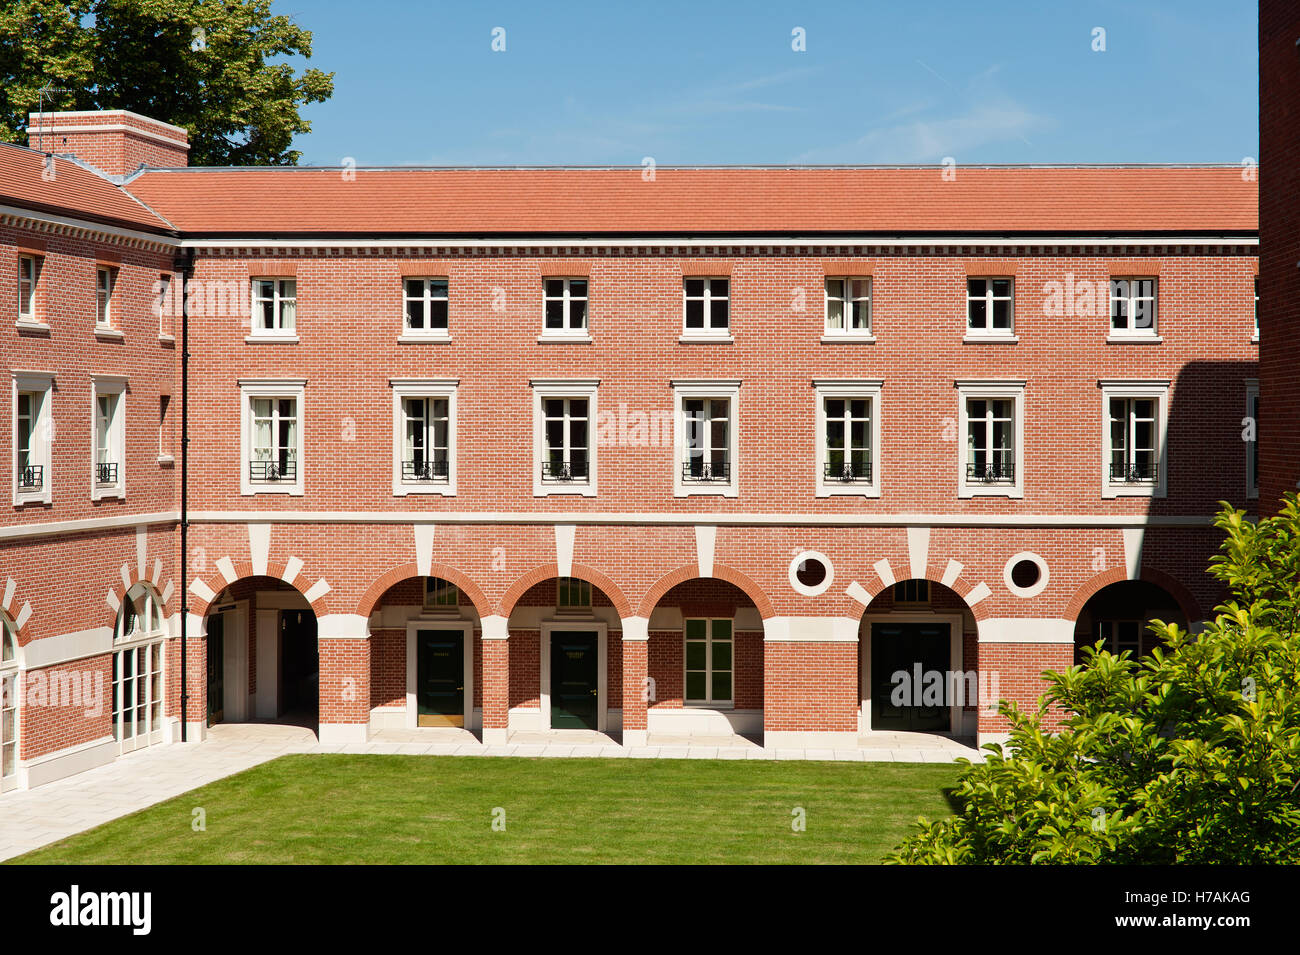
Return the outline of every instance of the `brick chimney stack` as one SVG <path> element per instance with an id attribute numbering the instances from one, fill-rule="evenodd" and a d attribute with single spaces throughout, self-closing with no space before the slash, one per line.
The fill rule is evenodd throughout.
<path id="1" fill-rule="evenodd" d="M 141 164 L 157 167 L 181 167 L 187 165 L 188 135 L 185 129 L 125 110 L 29 113 L 29 146 L 47 153 L 71 155 L 106 174 L 122 177 L 135 172 Z"/>

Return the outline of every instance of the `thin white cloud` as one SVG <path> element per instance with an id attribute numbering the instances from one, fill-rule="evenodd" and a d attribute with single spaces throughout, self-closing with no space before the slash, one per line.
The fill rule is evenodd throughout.
<path id="1" fill-rule="evenodd" d="M 877 126 L 852 141 L 807 151 L 797 158 L 802 162 L 833 163 L 892 163 L 939 162 L 950 155 L 960 162 L 963 155 L 985 145 L 1015 140 L 1027 143 L 1028 134 L 1046 125 L 1048 120 L 1013 101 L 1005 100 L 977 103 L 954 115 Z"/>

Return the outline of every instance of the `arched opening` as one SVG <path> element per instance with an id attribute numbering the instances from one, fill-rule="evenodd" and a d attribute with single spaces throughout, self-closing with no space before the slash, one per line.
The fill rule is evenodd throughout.
<path id="1" fill-rule="evenodd" d="M 622 729 L 623 678 L 622 621 L 613 598 L 601 586 L 580 576 L 559 576 L 537 582 L 516 599 L 509 613 L 510 728 L 519 731 L 581 730 L 605 733 Z"/>
<path id="2" fill-rule="evenodd" d="M 646 722 L 651 737 L 713 736 L 718 737 L 737 735 L 759 741 L 763 732 L 764 682 L 764 625 L 758 606 L 742 588 L 726 580 L 696 577 L 678 583 L 660 597 L 648 619 L 648 651 L 649 703 Z"/>
<path id="3" fill-rule="evenodd" d="M 1103 641 L 1103 648 L 1117 654 L 1127 650 L 1136 658 L 1149 654 L 1152 649 L 1161 644 L 1160 638 L 1148 626 L 1155 618 L 1187 628 L 1188 621 L 1176 598 L 1159 585 L 1145 580 L 1127 580 L 1110 584 L 1100 589 L 1086 601 L 1076 621 L 1075 636 L 1075 663 L 1082 663 L 1084 648 Z"/>
<path id="4" fill-rule="evenodd" d="M 112 726 L 118 754 L 126 753 L 164 741 L 164 641 L 167 635 L 165 615 L 160 597 L 150 584 L 138 582 L 128 590 L 120 606 L 115 623 L 112 656 Z"/>
<path id="5" fill-rule="evenodd" d="M 319 657 L 316 616 L 306 598 L 296 589 L 276 578 L 258 575 L 233 582 L 211 601 L 205 618 L 207 723 L 276 722 L 317 729 L 319 720 Z"/>
<path id="6" fill-rule="evenodd" d="M 860 692 L 859 731 L 863 733 L 894 732 L 938 733 L 963 738 L 976 736 L 980 691 L 977 626 L 973 614 L 961 596 L 941 583 L 923 579 L 906 579 L 883 589 L 865 610 L 859 628 L 859 686 Z"/>
<path id="7" fill-rule="evenodd" d="M 0 613 L 0 792 L 16 788 L 18 783 L 18 723 L 19 717 L 18 694 L 18 674 L 19 666 L 16 630 L 7 615 Z"/>
<path id="8" fill-rule="evenodd" d="M 409 730 L 438 727 L 478 729 L 482 721 L 482 662 L 480 618 L 472 600 L 458 585 L 440 576 L 409 576 L 390 585 L 376 601 L 370 612 L 370 722 L 376 730 Z"/>

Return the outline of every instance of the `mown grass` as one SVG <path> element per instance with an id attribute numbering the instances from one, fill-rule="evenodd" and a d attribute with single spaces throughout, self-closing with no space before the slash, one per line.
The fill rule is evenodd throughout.
<path id="1" fill-rule="evenodd" d="M 899 842 L 918 815 L 939 818 L 952 813 L 944 793 L 955 783 L 959 767 L 948 764 L 921 764 L 631 759 L 549 759 L 359 755 L 290 755 L 278 759 L 20 857 L 14 862 L 41 864 L 101 864 L 658 863 L 876 863 Z M 205 810 L 206 831 L 193 829 L 194 809 Z M 806 830 L 794 831 L 795 809 L 805 812 Z"/>

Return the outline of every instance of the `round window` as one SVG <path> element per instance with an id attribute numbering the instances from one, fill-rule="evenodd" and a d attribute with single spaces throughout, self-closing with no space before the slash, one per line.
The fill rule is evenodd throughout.
<path id="1" fill-rule="evenodd" d="M 1011 557 L 1007 562 L 1004 569 L 1004 582 L 1011 593 L 1022 598 L 1034 597 L 1041 593 L 1047 585 L 1049 578 L 1048 568 L 1045 562 L 1039 555 L 1029 552 L 1021 552 Z"/>
<path id="2" fill-rule="evenodd" d="M 795 556 L 789 567 L 789 578 L 791 585 L 795 591 L 805 596 L 818 596 L 828 590 L 833 578 L 833 570 L 829 560 L 825 555 L 812 551 L 804 551 Z"/>

